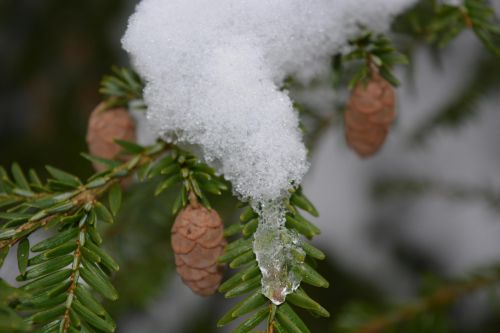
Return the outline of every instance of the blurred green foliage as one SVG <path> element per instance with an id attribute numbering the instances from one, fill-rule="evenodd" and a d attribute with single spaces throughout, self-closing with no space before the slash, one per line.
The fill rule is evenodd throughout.
<path id="1" fill-rule="evenodd" d="M 30 325 L 24 322 L 22 318 L 11 308 L 11 305 L 17 303 L 19 298 L 24 297 L 30 297 L 27 293 L 11 286 L 7 284 L 4 280 L 0 279 L 0 333 L 19 333 L 26 332 L 30 329 Z"/>
<path id="2" fill-rule="evenodd" d="M 113 64 L 119 64 L 126 60 L 120 46 L 120 37 L 125 27 L 126 18 L 133 8 L 133 1 L 113 0 L 63 1 L 59 0 L 31 1 L 3 0 L 0 5 L 0 164 L 7 165 L 14 160 L 39 170 L 48 163 L 79 174 L 90 174 L 89 165 L 75 158 L 79 152 L 85 150 L 84 137 L 88 114 L 100 99 L 97 89 L 101 78 Z"/>

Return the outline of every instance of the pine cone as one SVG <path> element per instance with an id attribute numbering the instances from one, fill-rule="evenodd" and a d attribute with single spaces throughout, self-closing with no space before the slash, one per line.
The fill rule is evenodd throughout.
<path id="1" fill-rule="evenodd" d="M 93 111 L 89 119 L 86 140 L 87 140 L 89 152 L 93 155 L 108 159 L 115 159 L 122 148 L 113 141 L 116 139 L 130 141 L 135 141 L 136 132 L 135 131 L 135 123 L 126 108 L 117 108 L 106 110 L 104 103 L 100 103 Z M 100 172 L 106 168 L 102 165 L 94 163 L 94 168 Z"/>
<path id="2" fill-rule="evenodd" d="M 394 89 L 391 84 L 384 79 L 379 74 L 374 74 L 368 84 L 358 83 L 351 95 L 344 115 L 345 119 L 346 137 L 348 145 L 362 157 L 366 157 L 372 155 L 378 151 L 383 144 L 388 133 L 389 129 L 395 118 L 395 94 Z"/>
<path id="3" fill-rule="evenodd" d="M 190 204 L 179 213 L 172 228 L 171 241 L 178 273 L 185 284 L 195 293 L 202 296 L 208 296 L 214 294 L 217 290 L 223 276 L 223 268 L 217 264 L 218 257 L 223 253 L 226 242 L 224 238 L 222 222 L 217 212 L 211 209 L 210 210 L 198 204 Z"/>

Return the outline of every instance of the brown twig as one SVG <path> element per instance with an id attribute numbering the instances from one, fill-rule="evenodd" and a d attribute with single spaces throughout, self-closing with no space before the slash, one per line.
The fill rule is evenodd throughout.
<path id="1" fill-rule="evenodd" d="M 8 239 L 0 241 L 0 250 L 1 250 L 6 247 L 10 247 L 14 245 L 19 241 L 36 230 L 48 224 L 55 216 L 56 215 L 52 215 L 37 221 L 29 222 L 22 225 L 16 229 L 16 234 L 24 232 L 28 230 L 33 229 L 26 234 L 10 239 Z"/>
<path id="2" fill-rule="evenodd" d="M 276 307 L 273 303 L 269 302 L 269 308 L 270 312 L 269 313 L 268 324 L 267 328 L 266 333 L 274 333 L 274 324 Z"/>
<path id="3" fill-rule="evenodd" d="M 404 306 L 394 311 L 387 313 L 368 322 L 354 331 L 354 333 L 379 333 L 405 321 L 413 320 L 417 315 L 427 311 L 451 304 L 460 298 L 468 294 L 493 285 L 500 282 L 500 272 L 496 272 L 489 276 L 478 276 L 464 282 L 459 282 L 439 289 L 427 297 Z"/>
<path id="4" fill-rule="evenodd" d="M 466 7 L 462 6 L 459 7 L 459 8 L 465 22 L 466 26 L 470 29 L 472 29 L 474 26 L 474 24 L 470 16 Z"/>
<path id="5" fill-rule="evenodd" d="M 193 208 L 195 208 L 195 209 L 200 207 L 200 204 L 194 191 L 190 190 L 188 194 L 189 201 L 189 205 Z"/>
<path id="6" fill-rule="evenodd" d="M 87 189 L 83 186 L 80 187 L 79 192 L 72 200 L 75 207 L 67 212 L 63 213 L 55 213 L 38 220 L 33 221 L 23 224 L 16 229 L 16 234 L 20 234 L 26 231 L 30 230 L 29 232 L 13 238 L 0 241 L 0 250 L 6 247 L 10 247 L 26 237 L 33 232 L 45 226 L 56 217 L 61 215 L 65 216 L 70 215 L 75 212 L 83 205 L 87 203 L 91 203 L 117 181 L 117 179 L 111 179 L 108 183 L 101 187 L 92 189 Z"/>
<path id="7" fill-rule="evenodd" d="M 76 268 L 73 268 L 70 279 L 71 283 L 68 289 L 68 295 L 67 299 L 71 298 L 74 299 L 74 295 L 78 280 L 76 275 L 77 271 L 79 271 L 78 267 L 80 266 L 81 258 L 81 244 L 79 239 L 76 240 L 77 246 L 76 250 L 75 248 L 74 257 L 77 259 L 74 261 Z M 63 316 L 63 323 L 62 325 L 63 329 L 63 333 L 67 333 L 69 328 L 71 324 L 71 319 L 70 314 L 71 306 L 67 306 Z M 85 226 L 83 226 L 80 232 L 85 232 Z"/>

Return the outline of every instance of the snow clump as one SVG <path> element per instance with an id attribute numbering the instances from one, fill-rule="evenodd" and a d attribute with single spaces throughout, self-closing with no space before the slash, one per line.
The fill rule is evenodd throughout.
<path id="1" fill-rule="evenodd" d="M 157 133 L 167 139 L 199 146 L 206 161 L 214 166 L 233 183 L 235 192 L 243 198 L 265 201 L 281 196 L 291 187 L 291 183 L 299 183 L 307 168 L 306 153 L 298 126 L 298 118 L 287 92 L 279 89 L 283 81 L 289 74 L 307 81 L 328 67 L 330 57 L 345 46 L 348 39 L 357 35 L 362 26 L 381 32 L 386 30 L 392 17 L 416 1 L 413 0 L 229 0 L 142 0 L 130 19 L 128 28 L 123 39 L 123 46 L 130 54 L 135 67 L 146 83 L 144 94 L 148 110 L 147 117 Z"/>
<path id="2" fill-rule="evenodd" d="M 233 184 L 234 191 L 243 200 L 248 200 L 260 215 L 260 225 L 255 237 L 254 248 L 263 276 L 263 293 L 277 304 L 299 286 L 300 279 L 292 273 L 291 253 L 296 249 L 297 237 L 284 227 L 284 201 L 292 187 L 300 183 L 308 167 L 305 148 L 299 128 L 298 116 L 287 91 L 280 88 L 288 75 L 306 83 L 319 74 L 329 70 L 331 56 L 345 49 L 349 39 L 354 38 L 365 28 L 375 32 L 385 32 L 388 28 L 392 18 L 417 0 L 150 0 L 142 0 L 131 17 L 123 41 L 124 48 L 130 53 L 134 66 L 145 82 L 144 99 L 148 107 L 147 118 L 156 134 L 166 140 L 197 147 L 205 161 L 213 166 Z"/>

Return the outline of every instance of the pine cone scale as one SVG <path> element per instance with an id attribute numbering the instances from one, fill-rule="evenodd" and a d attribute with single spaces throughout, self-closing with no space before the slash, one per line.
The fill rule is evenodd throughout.
<path id="1" fill-rule="evenodd" d="M 203 248 L 209 249 L 217 247 L 220 245 L 224 238 L 223 229 L 222 227 L 218 228 L 215 228 L 207 229 L 207 232 L 198 239 L 199 241 L 200 246 L 205 247 Z"/>
<path id="2" fill-rule="evenodd" d="M 185 254 L 189 253 L 193 250 L 196 245 L 197 244 L 193 241 L 177 233 L 173 232 L 172 233 L 172 244 L 173 250 L 177 253 L 181 254 Z"/>
<path id="3" fill-rule="evenodd" d="M 212 266 L 216 262 L 217 258 L 223 253 L 223 248 L 218 247 L 211 249 L 207 249 L 203 247 L 198 244 L 188 253 L 186 254 L 177 254 L 181 257 L 185 264 L 192 268 L 206 268 Z"/>

